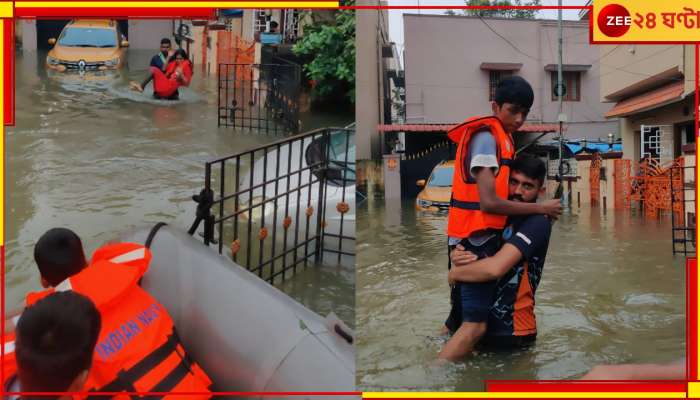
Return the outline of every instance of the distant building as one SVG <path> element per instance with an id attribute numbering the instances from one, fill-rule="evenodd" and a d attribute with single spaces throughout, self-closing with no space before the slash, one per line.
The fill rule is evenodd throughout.
<path id="1" fill-rule="evenodd" d="M 404 14 L 406 101 L 406 118 L 408 123 L 457 123 L 470 116 L 491 114 L 490 103 L 500 80 L 511 75 L 519 75 L 530 82 L 535 92 L 535 100 L 528 117 L 528 124 L 556 124 L 559 111 L 558 98 L 553 90 L 557 81 L 558 43 L 557 22 L 552 20 L 485 18 L 466 16 Z M 562 108 L 568 119 L 565 129 L 566 139 L 587 138 L 591 140 L 605 139 L 610 132 L 617 136 L 618 122 L 604 117 L 612 105 L 600 101 L 601 82 L 598 61 L 598 48 L 588 43 L 588 23 L 577 21 L 563 21 L 563 77 L 566 91 Z"/>
<path id="2" fill-rule="evenodd" d="M 390 124 L 403 118 L 402 112 L 395 105 L 401 104 L 403 97 L 403 75 L 399 61 L 399 55 L 396 45 L 390 41 L 387 10 L 379 9 L 356 10 L 356 83 L 357 160 L 377 159 L 381 157 L 381 139 L 377 126 L 381 124 Z M 387 4 L 377 0 L 359 0 L 357 5 L 374 5 Z M 396 96 L 396 101 L 391 99 Z"/>

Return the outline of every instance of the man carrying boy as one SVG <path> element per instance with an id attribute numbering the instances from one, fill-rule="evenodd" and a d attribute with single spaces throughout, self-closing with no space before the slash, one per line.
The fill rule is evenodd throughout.
<path id="1" fill-rule="evenodd" d="M 458 144 L 456 156 L 447 231 L 449 239 L 448 244 L 449 252 L 460 243 L 465 250 L 476 255 L 479 259 L 495 255 L 500 246 L 500 236 L 509 215 L 545 214 L 556 218 L 561 212 L 560 200 L 551 200 L 540 203 L 513 202 L 508 200 L 510 165 L 516 152 L 512 136 L 524 123 L 534 100 L 534 94 L 529 82 L 518 76 L 512 76 L 501 81 L 496 89 L 494 100 L 491 104 L 493 116 L 470 118 L 448 132 L 448 137 Z M 454 334 L 439 355 L 439 359 L 454 360 L 462 358 L 472 350 L 471 344 L 486 332 L 486 321 L 493 301 L 496 285 L 496 280 L 482 283 L 458 283 L 452 288 L 451 295 L 452 308 L 444 327 Z"/>

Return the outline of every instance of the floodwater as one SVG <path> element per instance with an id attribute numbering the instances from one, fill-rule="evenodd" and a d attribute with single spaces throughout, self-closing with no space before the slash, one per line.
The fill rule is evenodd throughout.
<path id="1" fill-rule="evenodd" d="M 438 333 L 449 311 L 449 289 L 447 283 L 446 216 L 415 211 L 412 201 L 393 204 L 387 208 L 383 201 L 365 203 L 358 211 L 357 254 L 357 308 L 358 388 L 362 390 L 394 390 L 475 391 L 484 390 L 484 381 L 496 379 L 577 379 L 596 364 L 671 362 L 685 356 L 685 266 L 683 256 L 672 257 L 670 217 L 659 220 L 645 220 L 626 211 L 601 213 L 600 209 L 575 209 L 555 223 L 541 282 L 536 295 L 538 338 L 534 347 L 514 352 L 481 352 L 459 363 L 441 366 L 432 363 L 447 339 Z"/>
<path id="2" fill-rule="evenodd" d="M 127 89 L 129 80 L 142 80 L 152 53 L 148 51 L 129 50 L 128 67 L 119 76 L 107 75 L 48 74 L 44 68 L 45 52 L 18 52 L 16 62 L 16 126 L 6 130 L 6 298 L 8 310 L 17 307 L 26 291 L 39 289 L 38 274 L 33 261 L 33 246 L 40 235 L 51 227 L 64 226 L 75 230 L 82 238 L 87 252 L 131 229 L 150 226 L 160 221 L 187 230 L 194 219 L 196 206 L 191 197 L 204 187 L 204 161 L 238 152 L 282 138 L 271 134 L 236 131 L 232 128 L 217 127 L 217 82 L 215 76 L 203 77 L 197 66 L 191 87 L 180 90 L 181 102 L 153 100 L 148 93 L 140 94 Z M 318 313 L 325 315 L 332 311 L 349 324 L 354 325 L 354 266 L 338 266 L 334 264 L 308 268 L 298 275 L 302 283 L 282 285 L 283 290 Z M 352 115 L 309 114 L 300 116 L 305 130 L 326 126 L 343 126 L 355 120 Z"/>

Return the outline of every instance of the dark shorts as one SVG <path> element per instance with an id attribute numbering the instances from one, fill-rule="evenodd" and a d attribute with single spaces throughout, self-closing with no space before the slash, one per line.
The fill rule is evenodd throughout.
<path id="1" fill-rule="evenodd" d="M 534 344 L 536 340 L 536 333 L 534 334 L 524 336 L 506 335 L 490 335 L 487 333 L 477 344 L 476 348 L 483 351 L 511 351 L 528 347 Z"/>
<path id="2" fill-rule="evenodd" d="M 463 322 L 487 322 L 490 309 L 493 304 L 497 281 L 493 281 L 480 283 L 459 283 L 452 288 L 451 293 L 451 301 L 452 307 L 445 324 L 450 331 L 454 333 Z M 460 243 L 465 249 L 477 255 L 478 259 L 494 256 L 500 248 L 501 243 L 500 235 L 495 234 L 489 240 L 480 246 L 474 246 L 467 239 L 463 239 Z M 455 246 L 448 246 L 448 252 L 452 251 Z M 448 268 L 451 268 L 451 264 L 448 264 Z"/>

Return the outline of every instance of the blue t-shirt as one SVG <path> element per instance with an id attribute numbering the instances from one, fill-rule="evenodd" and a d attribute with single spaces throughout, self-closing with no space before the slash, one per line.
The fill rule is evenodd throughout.
<path id="1" fill-rule="evenodd" d="M 152 58 L 150 62 L 150 66 L 156 67 L 160 69 L 160 70 L 164 70 L 167 64 L 167 56 L 163 56 L 162 52 L 160 52 L 155 55 Z"/>

